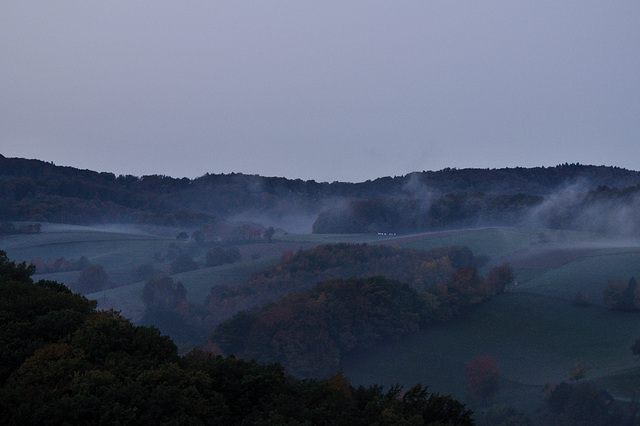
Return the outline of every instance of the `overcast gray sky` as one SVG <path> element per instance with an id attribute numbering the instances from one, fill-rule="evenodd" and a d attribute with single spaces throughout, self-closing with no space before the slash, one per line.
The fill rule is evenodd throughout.
<path id="1" fill-rule="evenodd" d="M 191 178 L 210 173 L 237 172 L 323 181 L 356 181 L 442 168 L 544 166 L 570 162 L 640 169 L 640 2 L 636 0 L 430 1 L 300 1 L 17 1 L 3 1 L 0 17 L 0 154 L 11 157 L 36 158 L 64 165 L 123 174 L 161 174 Z"/>

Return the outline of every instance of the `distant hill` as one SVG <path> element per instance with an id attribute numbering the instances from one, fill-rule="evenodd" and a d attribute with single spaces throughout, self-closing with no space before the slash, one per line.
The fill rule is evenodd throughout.
<path id="1" fill-rule="evenodd" d="M 404 176 L 386 177 L 359 183 L 305 181 L 236 173 L 226 174 L 207 174 L 196 179 L 176 178 L 162 175 L 132 176 L 63 167 L 43 161 L 0 156 L 0 221 L 14 220 L 60 222 L 78 224 L 117 222 L 180 226 L 195 226 L 230 218 L 237 218 L 274 225 L 310 227 L 319 212 L 333 206 L 352 201 L 396 198 L 419 199 L 466 193 L 548 195 L 571 184 L 586 191 L 599 187 L 626 188 L 640 184 L 640 172 L 613 167 L 567 164 L 546 168 L 456 169 L 416 172 Z"/>

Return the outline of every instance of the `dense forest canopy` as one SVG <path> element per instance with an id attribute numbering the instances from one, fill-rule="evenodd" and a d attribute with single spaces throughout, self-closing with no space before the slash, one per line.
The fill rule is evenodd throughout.
<path id="1" fill-rule="evenodd" d="M 247 283 L 240 285 L 216 285 L 212 287 L 203 307 L 186 309 L 183 303 L 178 305 L 172 311 L 180 313 L 190 324 L 200 323 L 212 328 L 217 324 L 242 310 L 247 310 L 268 302 L 275 302 L 290 292 L 300 292 L 310 289 L 319 282 L 334 279 L 355 277 L 362 278 L 378 275 L 406 283 L 421 292 L 429 286 L 446 282 L 456 269 L 466 266 L 478 266 L 483 262 L 483 258 L 475 257 L 467 247 L 449 247 L 426 250 L 411 250 L 379 245 L 351 244 L 330 244 L 318 246 L 312 249 L 285 253 L 277 264 L 255 273 L 250 278 Z"/>
<path id="2" fill-rule="evenodd" d="M 397 199 L 437 200 L 449 194 L 484 194 L 509 197 L 528 193 L 527 205 L 541 197 L 547 198 L 570 185 L 578 185 L 575 190 L 585 193 L 598 187 L 627 188 L 640 184 L 640 172 L 613 167 L 566 164 L 553 167 L 489 169 L 449 169 L 411 173 L 405 176 L 388 177 L 357 183 L 307 181 L 235 173 L 227 174 L 207 174 L 196 179 L 176 178 L 160 175 L 136 176 L 97 172 L 57 166 L 43 161 L 4 157 L 0 155 L 0 221 L 42 221 L 80 224 L 118 222 L 198 227 L 203 224 L 217 224 L 222 219 L 237 217 L 268 221 L 284 215 L 293 227 L 293 216 L 300 215 L 306 219 L 304 223 L 310 227 L 319 212 L 351 201 Z M 456 222 L 446 216 L 443 223 Z M 509 213 L 516 207 L 507 204 Z M 488 200 L 491 205 L 499 200 Z"/>
<path id="3" fill-rule="evenodd" d="M 570 187 L 546 196 L 520 194 L 508 195 L 474 193 L 452 194 L 426 199 L 392 199 L 356 200 L 326 210 L 320 213 L 313 226 L 313 233 L 400 233 L 423 232 L 447 229 L 494 226 L 519 226 L 588 231 L 618 235 L 640 235 L 640 185 L 622 189 L 600 186 L 587 192 L 578 187 Z"/>

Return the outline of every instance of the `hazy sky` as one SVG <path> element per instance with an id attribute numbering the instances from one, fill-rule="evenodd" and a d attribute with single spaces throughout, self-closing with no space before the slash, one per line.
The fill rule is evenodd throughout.
<path id="1" fill-rule="evenodd" d="M 164 174 L 177 177 L 234 172 L 328 181 L 356 181 L 450 167 L 478 167 L 551 166 L 566 162 L 640 168 L 640 4 L 637 0 L 431 1 L 301 1 L 38 1 L 3 1 L 0 19 L 0 154 L 11 157 L 36 158 L 64 165 L 123 174 Z"/>

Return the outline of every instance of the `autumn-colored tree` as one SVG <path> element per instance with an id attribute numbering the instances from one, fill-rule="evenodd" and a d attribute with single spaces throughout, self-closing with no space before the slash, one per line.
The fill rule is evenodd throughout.
<path id="1" fill-rule="evenodd" d="M 318 284 L 312 289 L 296 294 L 291 294 L 277 302 L 249 312 L 242 312 L 216 326 L 211 338 L 225 353 L 244 358 L 255 358 L 263 362 L 281 362 L 290 372 L 303 377 L 325 377 L 339 368 L 341 356 L 356 350 L 364 350 L 383 340 L 396 339 L 419 329 L 424 309 L 418 294 L 407 285 L 380 277 L 372 277 L 364 279 L 329 280 Z"/>
<path id="2" fill-rule="evenodd" d="M 508 264 L 503 264 L 490 270 L 487 276 L 487 285 L 497 293 L 501 293 L 505 291 L 514 282 L 515 276 L 512 270 Z"/>
<path id="3" fill-rule="evenodd" d="M 487 405 L 488 401 L 495 396 L 499 388 L 499 376 L 500 370 L 497 361 L 488 355 L 475 357 L 473 361 L 465 364 L 468 388 L 469 392 L 477 397 L 481 400 L 482 405 Z"/>
<path id="4" fill-rule="evenodd" d="M 455 271 L 447 284 L 450 292 L 455 293 L 459 301 L 460 307 L 467 307 L 481 302 L 490 296 L 489 292 L 487 290 L 485 281 L 478 273 L 476 267 L 464 267 Z"/>

